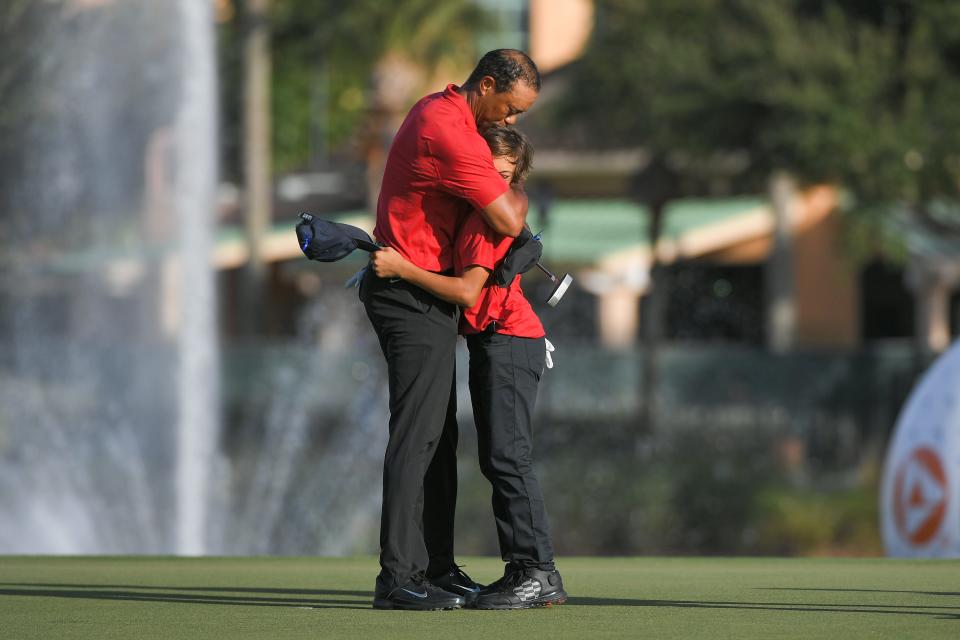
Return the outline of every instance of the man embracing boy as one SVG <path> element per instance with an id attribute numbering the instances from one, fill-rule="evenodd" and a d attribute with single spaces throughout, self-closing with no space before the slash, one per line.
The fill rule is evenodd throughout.
<path id="1" fill-rule="evenodd" d="M 500 285 L 494 277 L 515 240 L 491 229 L 476 211 L 468 215 L 457 235 L 454 251 L 455 276 L 447 276 L 421 269 L 404 258 L 390 247 L 371 254 L 373 271 L 381 278 L 400 278 L 463 308 L 459 330 L 466 338 L 470 354 L 469 381 L 473 411 L 477 430 L 480 468 L 492 487 L 492 503 L 502 558 L 507 564 L 502 578 L 481 589 L 472 605 L 482 609 L 519 609 L 562 604 L 567 598 L 559 572 L 555 569 L 553 551 L 542 491 L 532 468 L 532 420 L 538 385 L 549 357 L 544 328 L 521 289 L 519 275 Z M 490 147 L 497 170 L 509 184 L 523 183 L 530 169 L 533 149 L 522 133 L 508 127 L 494 127 L 481 132 Z"/>

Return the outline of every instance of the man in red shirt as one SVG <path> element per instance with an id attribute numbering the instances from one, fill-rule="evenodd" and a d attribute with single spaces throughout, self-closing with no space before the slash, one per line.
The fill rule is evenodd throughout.
<path id="1" fill-rule="evenodd" d="M 507 562 L 503 578 L 479 590 L 474 606 L 483 609 L 523 609 L 564 603 L 567 597 L 561 576 L 556 569 L 543 495 L 532 466 L 533 435 L 532 420 L 538 385 L 546 363 L 547 343 L 542 325 L 522 291 L 519 273 L 510 280 L 491 278 L 511 249 L 512 238 L 495 233 L 477 214 L 471 214 L 463 224 L 455 245 L 455 275 L 450 277 L 426 271 L 410 263 L 390 248 L 376 252 L 370 260 L 379 277 L 398 277 L 428 290 L 447 301 L 464 306 L 459 330 L 466 337 L 470 353 L 470 392 L 477 432 L 479 460 L 483 474 L 491 483 L 493 508 L 503 561 Z M 504 179 L 522 183 L 530 166 L 532 148 L 521 133 L 501 126 L 483 133 L 494 154 L 494 161 Z"/>
<path id="2" fill-rule="evenodd" d="M 455 347 L 458 317 L 456 306 L 402 280 L 380 279 L 369 269 L 361 284 L 360 294 L 387 361 L 391 416 L 384 465 L 380 571 L 376 583 L 374 607 L 393 609 L 456 609 L 475 596 L 479 587 L 455 566 L 453 555 L 453 528 L 456 494 Z M 449 84 L 445 91 L 423 97 L 411 110 L 399 130 L 390 149 L 378 203 L 375 237 L 421 269 L 436 273 L 453 272 L 453 242 L 464 214 L 477 209 L 493 230 L 514 237 L 522 230 L 528 202 L 521 185 L 508 186 L 494 167 L 490 150 L 477 129 L 495 125 L 510 125 L 537 100 L 541 76 L 532 60 L 520 50 L 501 49 L 485 54 L 462 87 Z"/>

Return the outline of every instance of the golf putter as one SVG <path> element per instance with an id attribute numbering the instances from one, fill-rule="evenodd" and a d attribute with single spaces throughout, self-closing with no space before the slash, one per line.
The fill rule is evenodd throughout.
<path id="1" fill-rule="evenodd" d="M 547 302 L 548 306 L 555 308 L 573 282 L 572 276 L 568 273 L 564 275 L 562 279 L 559 279 L 539 262 L 535 264 L 555 285 Z"/>
<path id="2" fill-rule="evenodd" d="M 557 305 L 573 282 L 573 278 L 568 273 L 564 275 L 563 279 L 559 281 L 556 276 L 547 269 L 538 261 L 536 265 L 555 285 L 547 302 L 548 306 L 553 307 Z M 544 230 L 542 229 L 532 238 L 537 241 L 540 241 Z"/>

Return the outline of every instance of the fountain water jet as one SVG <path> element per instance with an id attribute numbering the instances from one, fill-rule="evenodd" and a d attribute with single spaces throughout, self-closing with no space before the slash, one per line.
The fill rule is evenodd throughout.
<path id="1" fill-rule="evenodd" d="M 1 76 L 19 82 L 7 88 L 0 128 L 0 456 L 0 553 L 203 553 L 208 547 L 209 472 L 217 468 L 218 376 L 214 280 L 210 264 L 215 180 L 215 117 L 212 7 L 210 2 L 133 0 L 87 3 L 68 1 L 35 3 L 16 0 L 0 9 L 0 61 L 18 72 Z"/>
<path id="2" fill-rule="evenodd" d="M 183 285 L 182 325 L 179 334 L 179 409 L 177 437 L 177 551 L 182 554 L 199 555 L 206 550 L 206 524 L 211 462 L 216 459 L 218 372 L 214 311 L 216 302 L 210 258 L 213 239 L 214 186 L 216 182 L 215 139 L 214 59 L 211 3 L 179 0 L 184 28 L 183 68 L 191 70 L 184 74 L 183 90 L 176 125 L 177 168 L 175 190 L 182 251 L 181 278 Z"/>
<path id="3" fill-rule="evenodd" d="M 9 0 L 25 11 L 10 13 L 0 4 L 0 64 L 22 65 L 27 71 L 0 111 L 0 553 L 139 554 L 357 553 L 373 551 L 388 414 L 382 356 L 354 292 L 342 291 L 340 278 L 307 308 L 298 340 L 253 351 L 254 360 L 236 368 L 228 356 L 225 369 L 243 374 L 226 380 L 242 390 L 229 407 L 245 404 L 220 434 L 221 362 L 215 326 L 216 291 L 209 257 L 213 246 L 216 131 L 211 3 L 205 0 L 106 0 L 99 2 Z"/>

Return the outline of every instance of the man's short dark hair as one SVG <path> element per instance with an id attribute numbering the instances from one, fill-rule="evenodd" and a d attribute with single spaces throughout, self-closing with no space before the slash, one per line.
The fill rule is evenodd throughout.
<path id="1" fill-rule="evenodd" d="M 474 86 L 480 82 L 484 76 L 489 76 L 495 80 L 495 89 L 497 93 L 511 90 L 518 79 L 523 81 L 526 85 L 539 92 L 541 87 L 541 76 L 535 64 L 527 54 L 517 49 L 498 49 L 486 53 L 481 59 L 465 83 L 467 87 Z"/>

